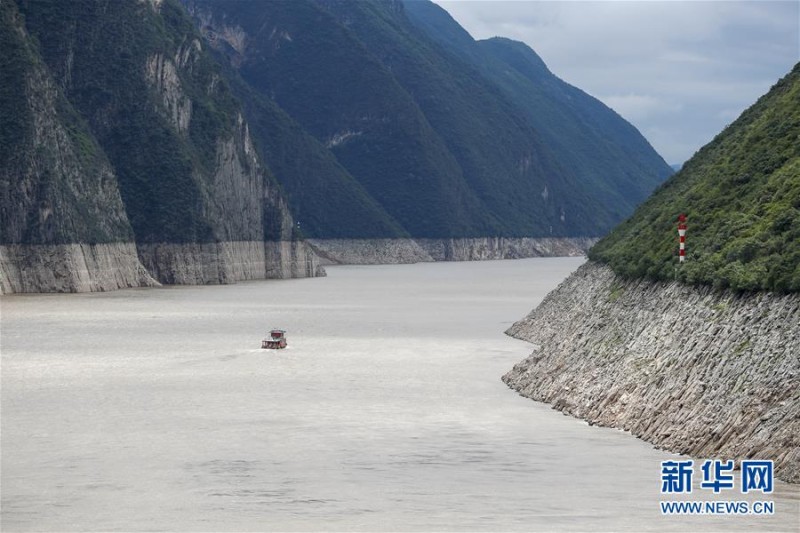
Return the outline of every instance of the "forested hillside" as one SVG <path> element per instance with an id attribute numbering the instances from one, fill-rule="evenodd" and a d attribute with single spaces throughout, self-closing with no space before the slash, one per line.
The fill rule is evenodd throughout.
<path id="1" fill-rule="evenodd" d="M 800 141 L 800 63 L 764 96 L 693 157 L 628 219 L 591 250 L 590 258 L 610 264 L 616 273 L 629 277 L 644 277 L 743 290 L 800 291 Z M 680 213 L 687 214 L 686 262 L 678 266 L 676 220 Z"/>
<path id="2" fill-rule="evenodd" d="M 550 71 L 543 60 L 527 44 L 498 37 L 477 42 L 439 6 L 426 0 L 404 2 L 409 18 L 429 38 L 478 71 L 498 88 L 500 93 L 510 101 L 537 131 L 563 167 L 579 179 L 581 189 L 601 204 L 610 217 L 618 221 L 633 210 L 654 188 L 671 174 L 671 170 L 635 128 L 598 100 L 560 79 Z"/>
<path id="3" fill-rule="evenodd" d="M 318 270 L 304 239 L 380 239 L 389 248 L 404 238 L 402 257 L 482 258 L 580 252 L 624 217 L 671 171 L 635 129 L 603 105 L 554 77 L 530 48 L 508 41 L 477 43 L 436 5 L 389 0 L 349 1 L 327 0 L 226 1 L 214 0 L 70 1 L 18 0 L 2 2 L 0 105 L 0 248 L 7 290 L 103 290 L 140 283 L 206 283 L 312 274 Z M 540 238 L 578 238 L 565 248 L 560 241 L 528 242 Z"/>
<path id="4" fill-rule="evenodd" d="M 601 236 L 623 218 L 672 171 L 635 129 L 599 102 L 548 74 L 541 80 L 530 77 L 529 68 L 499 59 L 503 52 L 485 50 L 447 16 L 446 29 L 436 27 L 440 9 L 428 2 L 303 0 L 283 2 L 183 0 L 206 39 L 230 67 L 227 71 L 245 104 L 251 124 L 259 122 L 259 107 L 274 103 L 334 157 L 348 175 L 328 172 L 336 186 L 329 205 L 313 193 L 290 192 L 290 205 L 298 219 L 312 218 L 299 212 L 326 211 L 304 227 L 312 237 L 333 236 L 334 228 L 357 225 L 353 212 L 340 210 L 337 195 L 362 195 L 356 183 L 388 214 L 395 226 L 389 227 L 382 215 L 378 224 L 365 220 L 372 234 L 397 235 L 397 229 L 414 237 L 530 236 L 534 237 Z M 287 165 L 275 174 L 287 190 L 307 179 L 304 170 Z M 255 139 L 266 153 L 285 154 L 271 128 L 264 127 Z M 511 78 L 500 76 L 498 68 L 516 71 Z M 461 39 L 442 40 L 448 32 L 460 35 Z M 526 47 L 523 56 L 537 57 Z"/>
<path id="5" fill-rule="evenodd" d="M 0 84 L 0 288 L 1 292 L 92 291 L 165 283 L 226 283 L 242 279 L 311 276 L 322 273 L 292 218 L 283 191 L 256 152 L 242 106 L 182 4 L 175 0 L 130 2 L 20 0 L 0 3 L 0 62 L 3 74 Z"/>
<path id="6" fill-rule="evenodd" d="M 35 44 L 24 29 L 22 18 L 14 3 L 3 2 L 0 6 L 0 119 L 0 243 L 64 244 L 76 241 L 101 243 L 132 241 L 132 230 L 121 200 L 116 175 L 87 125 L 59 90 L 55 81 L 42 61 Z"/>
<path id="7" fill-rule="evenodd" d="M 121 193 L 137 242 L 199 242 L 279 238 L 282 232 L 279 209 L 261 210 L 264 199 L 258 191 L 273 188 L 272 201 L 278 201 L 277 189 L 263 171 L 246 162 L 240 107 L 209 54 L 205 52 L 196 29 L 179 3 L 167 1 L 158 4 L 127 2 L 104 3 L 93 1 L 57 2 L 28 0 L 19 3 L 27 31 L 37 40 L 39 52 L 67 100 L 82 117 L 116 171 Z M 232 190 L 221 183 L 222 153 L 226 149 L 242 168 L 234 171 L 244 181 L 238 185 L 245 190 Z"/>

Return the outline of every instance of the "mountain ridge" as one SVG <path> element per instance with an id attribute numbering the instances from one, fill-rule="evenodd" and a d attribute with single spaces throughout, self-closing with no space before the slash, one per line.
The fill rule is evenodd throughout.
<path id="1" fill-rule="evenodd" d="M 340 164 L 411 237 L 552 236 L 599 236 L 624 217 L 671 170 L 637 132 L 638 149 L 648 151 L 648 163 L 594 171 L 595 154 L 580 155 L 581 150 L 562 150 L 558 157 L 529 118 L 533 116 L 483 72 L 432 38 L 415 21 L 408 3 L 381 1 L 352 3 L 333 0 L 303 0 L 272 3 L 267 7 L 258 2 L 225 3 L 214 0 L 183 0 L 208 42 L 220 52 L 252 92 L 274 102 L 334 155 Z M 614 146 L 616 151 L 605 159 L 618 160 L 619 142 L 595 134 L 587 144 Z M 585 130 L 584 117 L 572 115 L 572 132 Z M 316 238 L 329 237 L 326 229 L 315 226 L 307 235 Z M 486 55 L 471 38 L 468 53 Z M 590 162 L 580 166 L 570 161 L 581 158 Z M 303 201 L 292 209 L 309 211 Z M 277 174 L 279 180 L 291 181 L 296 178 Z M 360 80 L 372 82 L 367 92 Z M 467 35 L 454 21 L 452 26 Z"/>
<path id="2" fill-rule="evenodd" d="M 411 21 L 445 49 L 476 68 L 497 85 L 506 97 L 516 104 L 553 148 L 572 173 L 582 177 L 581 184 L 615 210 L 612 214 L 618 222 L 652 191 L 655 186 L 672 174 L 671 169 L 634 127 L 603 103 L 554 75 L 539 55 L 526 44 L 501 37 L 475 41 L 445 10 L 427 0 L 405 2 Z M 630 189 L 635 192 L 628 197 Z"/>
<path id="3" fill-rule="evenodd" d="M 18 0 L 3 3 L 3 79 L 0 83 L 0 158 L 0 201 L 3 290 L 98 290 L 157 283 L 223 283 L 268 277 L 310 276 L 321 272 L 307 237 L 335 256 L 348 241 L 372 258 L 481 259 L 559 253 L 578 254 L 632 208 L 660 173 L 656 155 L 647 169 L 634 161 L 598 180 L 575 164 L 582 150 L 565 152 L 533 121 L 535 102 L 527 102 L 474 63 L 463 59 L 416 25 L 404 2 L 377 0 L 359 3 L 322 0 L 220 2 L 216 0 L 159 0 L 136 2 Z M 581 116 L 567 114 L 573 132 L 599 126 Z M 469 40 L 461 52 L 489 58 L 482 45 Z M 524 57 L 538 70 L 547 69 L 529 48 Z M 37 264 L 34 276 L 25 279 L 24 264 Z M 514 72 L 513 83 L 523 83 L 525 72 Z"/>

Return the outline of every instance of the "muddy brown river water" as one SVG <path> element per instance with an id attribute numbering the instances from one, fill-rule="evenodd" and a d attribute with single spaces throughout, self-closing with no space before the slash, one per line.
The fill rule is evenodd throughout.
<path id="1" fill-rule="evenodd" d="M 2 531 L 322 531 L 713 530 L 799 530 L 800 490 L 778 482 L 773 516 L 685 517 L 661 516 L 660 462 L 675 457 L 620 431 L 592 426 L 519 396 L 500 382 L 500 376 L 528 354 L 529 346 L 502 334 L 584 261 L 576 258 L 331 268 L 326 279 L 246 282 L 237 285 L 128 290 L 102 294 L 3 296 L 0 300 L 0 346 L 2 353 Z M 271 326 L 288 330 L 289 348 L 279 351 L 260 350 L 260 340 Z M 724 499 L 753 499 L 739 494 Z"/>

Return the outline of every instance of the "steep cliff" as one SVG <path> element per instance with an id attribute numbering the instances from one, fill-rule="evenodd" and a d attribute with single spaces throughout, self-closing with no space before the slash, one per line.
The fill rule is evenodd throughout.
<path id="1" fill-rule="evenodd" d="M 14 5 L 4 1 L 4 38 L 15 46 L 3 49 L 3 60 L 17 66 L 14 75 L 4 79 L 4 110 L 22 105 L 9 128 L 14 145 L 4 146 L 3 245 L 16 245 L 3 254 L 4 290 L 74 290 L 116 288 L 100 284 L 35 282 L 30 272 L 69 271 L 76 260 L 88 265 L 117 265 L 110 247 L 85 253 L 95 243 L 123 242 L 136 244 L 134 255 L 129 246 L 120 252 L 119 262 L 138 257 L 136 274 L 143 279 L 125 284 L 154 283 L 143 268 L 162 283 L 222 283 L 245 279 L 322 274 L 311 251 L 301 240 L 281 190 L 256 151 L 242 109 L 181 5 L 176 2 L 102 2 L 90 0 L 63 3 L 32 0 L 19 3 L 22 16 L 12 20 L 5 13 L 17 13 Z M 76 245 L 58 253 L 29 246 L 50 243 Z M 30 254 L 42 256 L 38 262 L 25 255 L 26 245 Z M 23 97 L 13 95 L 21 87 L 27 87 Z M 21 132 L 27 145 L 13 140 Z M 92 253 L 106 258 L 99 262 L 90 259 Z M 24 273 L 25 283 L 18 282 L 16 273 Z"/>
<path id="2" fill-rule="evenodd" d="M 778 478 L 800 483 L 800 295 L 798 291 L 800 230 L 800 154 L 797 141 L 800 111 L 800 64 L 690 161 L 631 216 L 589 252 L 595 259 L 571 276 L 525 319 L 515 324 L 507 333 L 535 344 L 534 353 L 502 378 L 522 394 L 598 424 L 620 427 L 669 450 L 701 457 L 774 459 Z M 678 263 L 675 219 L 681 211 L 689 214 L 686 263 Z"/>
<path id="3" fill-rule="evenodd" d="M 311 236 L 323 234 L 330 238 L 347 238 L 402 237 L 408 234 L 341 164 L 327 147 L 306 131 L 271 99 L 257 93 L 246 84 L 235 70 L 221 61 L 223 67 L 234 91 L 244 104 L 254 139 L 258 140 L 256 147 L 275 175 L 280 177 L 280 183 L 298 226 L 305 235 Z"/>
<path id="4" fill-rule="evenodd" d="M 238 3 L 192 0 L 187 3 L 209 43 L 222 51 L 253 94 L 269 97 L 331 154 L 344 167 L 355 182 L 410 234 L 423 236 L 464 232 L 480 235 L 493 232 L 495 227 L 491 215 L 480 210 L 480 204 L 474 193 L 464 186 L 459 166 L 410 96 L 384 67 L 347 28 L 337 22 L 329 12 L 310 0 L 287 2 L 244 2 Z M 335 202 L 328 206 L 336 220 L 335 226 L 372 227 L 373 218 L 358 220 L 347 210 L 338 210 L 335 201 L 339 196 L 335 187 L 330 196 Z M 329 227 L 306 225 L 306 230 L 311 237 L 332 237 Z M 304 197 L 295 197 L 299 210 L 307 210 L 311 203 Z M 275 142 L 267 136 L 262 142 L 269 149 Z M 394 237 L 402 235 L 392 231 L 375 237 Z M 280 179 L 294 181 L 290 173 Z"/>
<path id="5" fill-rule="evenodd" d="M 39 56 L 36 48 L 25 29 L 14 3 L 4 2 L 0 6 L 0 69 L 3 73 L 0 80 L 0 292 L 111 290 L 116 288 L 156 284 L 138 261 L 131 227 L 121 198 L 116 174 L 88 127 L 68 102 Z"/>
<path id="6" fill-rule="evenodd" d="M 146 0 L 128 2 L 18 0 L 3 2 L 2 157 L 2 285 L 4 291 L 95 290 L 154 283 L 223 283 L 242 279 L 322 273 L 304 236 L 327 242 L 330 260 L 378 261 L 482 259 L 582 252 L 588 239 L 601 235 L 663 177 L 663 163 L 646 143 L 632 143 L 634 155 L 619 158 L 623 138 L 559 138 L 562 145 L 581 140 L 579 152 L 593 143 L 620 166 L 602 170 L 603 184 L 572 163 L 578 156 L 558 150 L 551 134 L 535 125 L 539 112 L 558 107 L 565 131 L 582 131 L 588 115 L 566 114 L 564 96 L 551 92 L 526 101 L 525 69 L 518 66 L 512 91 L 470 58 L 478 45 L 469 38 L 459 54 L 418 24 L 400 1 L 347 2 L 320 0 L 219 2 L 215 0 Z"/>

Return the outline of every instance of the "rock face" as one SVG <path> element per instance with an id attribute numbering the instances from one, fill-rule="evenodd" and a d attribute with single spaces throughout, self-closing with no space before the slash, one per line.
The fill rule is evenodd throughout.
<path id="1" fill-rule="evenodd" d="M 407 264 L 421 262 L 433 261 L 432 257 L 413 239 L 310 239 L 309 242 L 318 256 L 327 264 Z"/>
<path id="2" fill-rule="evenodd" d="M 535 351 L 503 377 L 504 382 L 524 396 L 552 404 L 554 408 L 596 424 L 621 428 L 660 447 L 698 457 L 773 459 L 778 478 L 798 484 L 800 477 L 800 294 L 716 292 L 709 287 L 692 287 L 672 282 L 629 281 L 616 276 L 609 267 L 589 262 L 572 275 L 524 319 L 513 325 L 506 333 L 535 344 Z"/>
<path id="3" fill-rule="evenodd" d="M 155 286 L 160 285 L 139 262 L 135 243 L 110 243 L 106 244 L 24 245 L 0 245 L 0 294 L 34 292 L 93 292 L 114 290 L 128 287 Z"/>
<path id="4" fill-rule="evenodd" d="M 244 114 L 185 12 L 175 3 L 52 4 L 4 2 L 0 4 L 0 66 L 4 74 L 0 82 L 0 283 L 1 292 L 97 291 L 165 283 L 188 284 L 231 283 L 240 280 L 325 275 L 311 249 L 296 235 L 295 224 L 280 188 L 254 147 Z M 100 44 L 94 40 L 96 28 L 103 28 Z"/>
<path id="5" fill-rule="evenodd" d="M 527 258 L 531 257 L 574 256 L 584 255 L 596 240 L 591 238 L 515 238 L 487 237 L 481 238 L 447 239 L 310 239 L 309 243 L 325 264 L 402 264 L 432 261 L 467 261 Z"/>
<path id="6" fill-rule="evenodd" d="M 0 85 L 0 128 L 3 138 L 0 144 L 0 293 L 19 292 L 69 292 L 102 291 L 135 286 L 150 286 L 158 284 L 139 262 L 132 229 L 121 197 L 116 174 L 96 140 L 59 89 L 56 81 L 37 55 L 14 5 L 4 1 L 0 6 L 0 36 L 3 52 Z"/>
<path id="7" fill-rule="evenodd" d="M 324 277 L 326 273 L 313 249 L 305 241 L 273 241 L 264 243 L 266 262 L 266 277 L 277 279 L 311 277 Z"/>
<path id="8" fill-rule="evenodd" d="M 484 238 L 445 239 L 417 239 L 418 244 L 436 261 L 464 261 L 529 258 L 531 257 L 580 256 L 584 255 L 597 239 L 591 238 L 518 238 L 486 237 Z"/>
<path id="9" fill-rule="evenodd" d="M 303 241 L 241 241 L 235 242 L 175 244 L 171 243 L 145 244 L 139 245 L 139 253 L 146 268 L 163 283 L 174 284 L 226 284 L 245 280 L 290 278 L 324 276 L 325 273 L 312 249 Z"/>

